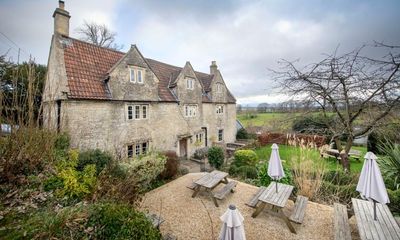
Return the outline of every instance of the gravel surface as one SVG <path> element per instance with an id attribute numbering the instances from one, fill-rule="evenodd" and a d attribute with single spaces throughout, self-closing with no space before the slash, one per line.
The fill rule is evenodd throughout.
<path id="1" fill-rule="evenodd" d="M 278 239 L 333 239 L 333 208 L 329 206 L 314 203 L 309 201 L 307 206 L 304 222 L 300 225 L 293 223 L 298 234 L 291 233 L 282 219 L 272 216 L 264 211 L 256 218 L 250 217 L 254 210 L 244 204 L 257 192 L 257 187 L 240 182 L 237 185 L 235 193 L 227 195 L 223 201 L 219 201 L 219 208 L 215 207 L 212 201 L 207 194 L 200 192 L 194 199 L 190 196 L 194 192 L 186 187 L 196 180 L 201 177 L 204 173 L 190 173 L 158 188 L 150 192 L 145 195 L 141 204 L 142 209 L 151 213 L 160 213 L 161 208 L 161 216 L 166 220 L 161 226 L 161 232 L 164 234 L 170 233 L 174 235 L 179 239 L 217 239 L 222 224 L 219 218 L 227 209 L 230 204 L 235 204 L 244 217 L 245 232 L 247 240 Z M 288 217 L 293 207 L 293 202 L 289 200 L 284 210 Z M 222 184 L 213 191 L 219 190 Z M 354 229 L 354 222 L 351 227 Z"/>

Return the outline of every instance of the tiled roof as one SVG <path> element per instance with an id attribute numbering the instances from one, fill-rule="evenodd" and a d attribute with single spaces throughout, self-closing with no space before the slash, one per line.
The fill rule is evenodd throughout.
<path id="1" fill-rule="evenodd" d="M 70 91 L 68 97 L 78 99 L 104 99 L 102 100 L 113 99 L 105 81 L 109 70 L 125 55 L 125 53 L 106 48 L 100 47 L 95 45 L 71 38 L 63 38 L 62 42 L 64 49 L 64 59 L 68 82 L 68 86 Z M 146 60 L 152 70 L 159 80 L 158 94 L 161 101 L 177 101 L 169 87 L 172 78 L 176 78 L 183 68 L 171 65 L 147 58 Z M 213 75 L 199 72 L 195 72 L 196 76 L 203 84 L 205 91 L 209 91 Z M 228 90 L 228 102 L 233 103 L 237 101 Z M 207 96 L 203 96 L 203 102 L 211 102 Z"/>
<path id="2" fill-rule="evenodd" d="M 72 98 L 87 99 L 111 99 L 111 95 L 104 81 L 105 80 L 107 71 L 124 55 L 124 53 L 101 47 L 71 38 L 65 38 L 62 42 L 64 46 L 64 55 L 65 67 L 68 80 L 68 85 L 70 92 L 68 97 Z"/>

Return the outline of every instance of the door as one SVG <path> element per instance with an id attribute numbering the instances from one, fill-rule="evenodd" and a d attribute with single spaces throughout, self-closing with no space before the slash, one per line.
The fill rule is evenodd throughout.
<path id="1" fill-rule="evenodd" d="M 181 157 L 187 157 L 187 138 L 183 138 L 185 139 L 181 139 L 179 142 L 180 156 Z"/>

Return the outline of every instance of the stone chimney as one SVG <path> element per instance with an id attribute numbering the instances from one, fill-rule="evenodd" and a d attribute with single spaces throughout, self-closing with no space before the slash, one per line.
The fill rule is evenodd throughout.
<path id="1" fill-rule="evenodd" d="M 69 21 L 70 17 L 69 12 L 64 9 L 65 7 L 64 1 L 59 0 L 59 7 L 57 8 L 56 9 L 53 14 L 54 22 L 54 33 L 57 33 L 65 36 L 69 36 Z"/>
<path id="2" fill-rule="evenodd" d="M 216 61 L 212 61 L 210 67 L 210 73 L 211 75 L 215 75 L 218 70 L 218 65 L 217 67 Z"/>

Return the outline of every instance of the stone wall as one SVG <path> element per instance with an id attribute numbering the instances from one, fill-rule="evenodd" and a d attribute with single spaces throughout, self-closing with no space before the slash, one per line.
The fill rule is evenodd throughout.
<path id="1" fill-rule="evenodd" d="M 188 141 L 188 155 L 191 156 L 197 148 L 205 147 L 204 139 L 201 144 L 196 143 L 195 134 L 202 132 L 202 127 L 207 127 L 208 143 L 210 144 L 217 139 L 218 129 L 224 129 L 224 141 L 231 142 L 235 140 L 236 128 L 235 124 L 236 114 L 235 104 L 226 104 L 225 111 L 221 116 L 217 116 L 215 109 L 215 104 L 203 104 L 202 114 L 197 120 L 185 118 L 181 110 L 181 106 L 176 103 L 149 103 L 149 115 L 148 119 L 133 120 L 128 120 L 127 115 L 126 107 L 128 103 L 121 101 L 69 101 L 63 102 L 62 119 L 62 130 L 68 132 L 71 137 L 72 148 L 87 149 L 100 148 L 125 157 L 127 153 L 127 145 L 135 142 L 146 141 L 150 141 L 150 148 L 163 151 L 170 150 L 176 151 L 179 155 L 179 140 L 180 136 L 193 136 Z M 128 104 L 135 104 L 133 101 Z"/>

